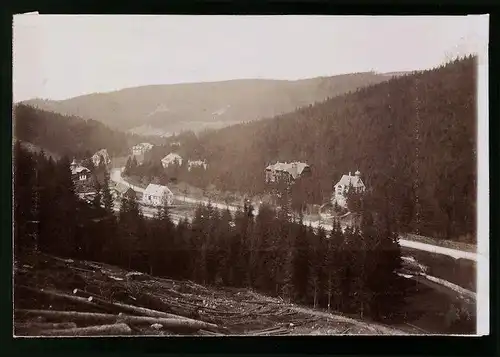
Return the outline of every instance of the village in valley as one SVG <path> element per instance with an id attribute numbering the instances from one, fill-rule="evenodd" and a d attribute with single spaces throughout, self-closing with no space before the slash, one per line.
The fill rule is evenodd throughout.
<path id="1" fill-rule="evenodd" d="M 129 29 L 130 20 L 85 17 L 79 22 L 63 16 L 52 23 L 20 16 L 13 29 L 18 33 L 14 43 L 17 97 L 13 102 L 13 224 L 14 336 L 214 336 L 472 334 L 479 332 L 478 265 L 485 262 L 479 251 L 476 125 L 478 49 L 466 47 L 450 58 L 442 45 L 431 50 L 428 43 L 420 49 L 432 53 L 432 60 L 418 62 L 412 46 L 399 57 L 388 56 L 391 41 L 377 42 L 385 50 L 358 56 L 364 46 L 336 43 L 319 46 L 308 37 L 295 36 L 309 49 L 298 60 L 296 47 L 287 43 L 289 25 L 322 29 L 314 39 L 348 28 L 373 42 L 410 25 L 422 31 L 409 31 L 417 38 L 435 24 L 434 37 L 449 27 L 458 33 L 462 19 L 441 28 L 443 19 L 420 23 L 418 19 L 336 18 L 315 22 L 313 17 L 250 17 L 241 23 L 221 17 L 220 23 L 202 15 L 196 25 L 186 17 L 166 16 L 150 22 L 139 16 L 142 28 Z M 36 86 L 30 58 L 35 27 L 58 45 L 71 46 L 59 34 L 63 28 L 92 43 L 106 40 L 89 50 L 109 87 L 88 81 L 89 88 L 80 88 L 75 78 Z M 83 63 L 70 67 L 74 59 L 43 53 L 53 76 L 65 66 L 94 79 Z M 278 66 L 263 61 L 254 69 L 254 51 L 276 56 Z M 187 45 L 177 41 L 192 29 L 208 36 Z M 186 52 L 178 64 L 159 50 Z M 107 24 L 116 30 L 102 35 L 96 29 Z M 109 62 L 108 58 L 123 59 L 123 68 Z M 232 31 L 246 37 L 231 40 Z M 129 30 L 130 43 L 120 42 Z M 228 72 L 230 64 L 237 64 L 235 72 Z M 152 43 L 136 42 L 146 36 Z M 219 75 L 208 76 L 208 67 Z M 269 67 L 267 77 L 259 72 Z"/>
<path id="2" fill-rule="evenodd" d="M 191 219 L 197 204 L 213 205 L 216 207 L 229 209 L 233 212 L 247 205 L 251 206 L 254 214 L 258 213 L 259 206 L 264 203 L 280 208 L 283 202 L 282 198 L 287 194 L 290 202 L 290 189 L 297 178 L 311 176 L 311 167 L 305 162 L 278 162 L 268 165 L 263 171 L 263 176 L 268 187 L 267 194 L 257 197 L 242 197 L 229 202 L 221 195 L 220 197 L 209 194 L 201 197 L 189 197 L 179 190 L 176 184 L 175 172 L 184 165 L 189 172 L 194 168 L 203 170 L 196 173 L 202 173 L 208 169 L 207 160 L 196 160 L 184 159 L 175 152 L 168 153 L 160 162 L 167 181 L 173 184 L 149 183 L 145 185 L 135 185 L 125 178 L 126 167 L 114 167 L 106 149 L 100 149 L 91 158 L 78 161 L 74 158 L 71 164 L 71 171 L 77 195 L 90 203 L 94 199 L 104 182 L 103 178 L 106 173 L 110 176 L 109 186 L 115 201 L 115 208 L 118 209 L 122 199 L 137 201 L 145 215 L 153 216 L 155 211 L 166 205 L 170 208 L 170 213 L 178 220 L 184 218 Z M 359 219 L 345 219 L 356 215 L 354 203 L 348 208 L 348 196 L 359 195 L 359 200 L 366 189 L 361 176 L 361 172 L 357 169 L 356 172 L 342 175 L 338 180 L 332 180 L 332 188 L 331 199 L 321 205 L 311 205 L 303 204 L 302 214 L 306 214 L 307 220 L 330 227 L 335 219 L 342 220 L 343 226 L 359 224 Z M 150 143 L 140 143 L 130 148 L 130 156 L 126 157 L 128 166 L 133 160 L 139 165 L 144 164 L 144 155 L 155 146 Z M 179 148 L 181 144 L 175 141 L 171 146 Z M 173 186 L 176 194 L 171 190 Z"/>

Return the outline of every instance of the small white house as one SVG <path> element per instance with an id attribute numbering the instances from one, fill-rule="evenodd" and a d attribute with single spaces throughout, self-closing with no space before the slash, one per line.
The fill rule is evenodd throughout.
<path id="1" fill-rule="evenodd" d="M 72 177 L 74 181 L 85 181 L 89 179 L 90 179 L 91 174 L 90 170 L 85 167 L 82 166 L 77 163 L 74 159 L 70 166 Z"/>
<path id="2" fill-rule="evenodd" d="M 162 165 L 165 169 L 166 168 L 171 165 L 177 163 L 178 165 L 182 165 L 182 162 L 183 160 L 181 156 L 175 153 L 170 153 L 161 160 Z"/>
<path id="3" fill-rule="evenodd" d="M 188 171 L 191 171 L 191 169 L 196 167 L 201 168 L 202 168 L 205 170 L 206 170 L 208 165 L 207 164 L 205 160 L 194 160 L 196 161 L 189 160 L 188 163 Z"/>
<path id="4" fill-rule="evenodd" d="M 154 206 L 160 206 L 164 204 L 164 200 L 166 199 L 169 206 L 173 203 L 173 194 L 169 188 L 165 186 L 161 185 L 153 184 L 149 184 L 145 190 L 143 194 L 142 200 L 144 204 Z"/>
<path id="5" fill-rule="evenodd" d="M 332 204 L 336 203 L 343 208 L 347 208 L 347 194 L 350 188 L 354 189 L 355 191 L 360 193 L 365 192 L 366 188 L 361 178 L 361 173 L 358 171 L 356 171 L 353 177 L 350 171 L 348 175 L 343 175 L 341 179 L 335 184 L 334 188 L 334 192 L 332 196 Z"/>

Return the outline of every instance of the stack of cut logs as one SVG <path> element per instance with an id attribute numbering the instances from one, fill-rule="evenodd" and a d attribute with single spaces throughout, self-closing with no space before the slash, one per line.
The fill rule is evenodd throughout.
<path id="1" fill-rule="evenodd" d="M 15 334 L 19 336 L 92 336 L 113 335 L 146 334 L 167 335 L 172 333 L 177 334 L 223 335 L 227 330 L 223 327 L 210 323 L 146 308 L 115 302 L 109 302 L 93 294 L 75 288 L 72 295 L 55 291 L 42 289 L 36 289 L 25 286 L 16 286 L 16 289 L 21 289 L 31 294 L 42 295 L 53 300 L 63 300 L 72 305 L 79 305 L 84 306 L 89 310 L 102 312 L 59 311 L 51 310 L 15 309 Z"/>

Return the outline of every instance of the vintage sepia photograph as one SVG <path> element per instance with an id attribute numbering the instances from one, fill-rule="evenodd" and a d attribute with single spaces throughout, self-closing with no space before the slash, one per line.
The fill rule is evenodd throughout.
<path id="1" fill-rule="evenodd" d="M 13 176 L 13 331 L 16 338 L 123 336 L 180 337 L 339 335 L 480 335 L 489 334 L 488 16 L 377 16 L 41 15 L 34 13 L 13 16 L 12 172 Z"/>

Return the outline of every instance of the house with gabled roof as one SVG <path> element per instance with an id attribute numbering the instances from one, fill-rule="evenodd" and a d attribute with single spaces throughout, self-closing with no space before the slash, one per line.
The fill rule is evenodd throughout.
<path id="1" fill-rule="evenodd" d="M 121 182 L 118 182 L 113 188 L 113 193 L 115 197 L 115 198 L 119 198 L 134 199 L 138 196 L 136 193 L 130 185 L 125 184 Z"/>
<path id="2" fill-rule="evenodd" d="M 93 176 L 91 170 L 83 166 L 78 162 L 74 158 L 70 165 L 71 176 L 74 184 L 75 193 L 82 199 L 87 198 L 91 199 L 95 196 L 96 192 L 95 181 Z"/>
<path id="3" fill-rule="evenodd" d="M 180 167 L 182 164 L 183 160 L 181 156 L 175 153 L 170 153 L 161 160 L 161 163 L 164 168 L 166 168 L 169 166 L 177 163 Z"/>
<path id="4" fill-rule="evenodd" d="M 266 183 L 272 183 L 276 182 L 280 179 L 283 179 L 288 182 L 291 182 L 295 180 L 299 177 L 310 173 L 311 170 L 309 165 L 305 163 L 301 162 L 294 162 L 288 163 L 277 162 L 274 164 L 267 166 L 265 171 L 266 179 Z"/>
<path id="5" fill-rule="evenodd" d="M 70 168 L 72 176 L 73 181 L 85 181 L 90 180 L 91 176 L 91 173 L 89 169 L 81 165 L 74 159 L 73 160 L 70 165 Z"/>
<path id="6" fill-rule="evenodd" d="M 172 192 L 168 187 L 161 185 L 153 184 L 149 184 L 143 193 L 142 201 L 145 205 L 156 206 L 156 207 L 161 206 L 165 203 L 165 199 L 168 205 L 172 205 L 174 196 Z"/>
<path id="7" fill-rule="evenodd" d="M 336 204 L 343 208 L 347 208 L 347 196 L 350 189 L 354 190 L 358 193 L 362 193 L 366 191 L 366 187 L 361 178 L 361 174 L 359 170 L 352 176 L 350 171 L 348 175 L 343 175 L 339 181 L 334 185 L 334 192 L 332 195 L 332 204 Z"/>

